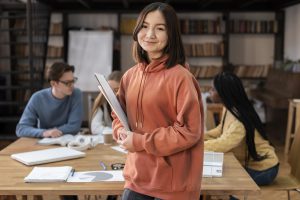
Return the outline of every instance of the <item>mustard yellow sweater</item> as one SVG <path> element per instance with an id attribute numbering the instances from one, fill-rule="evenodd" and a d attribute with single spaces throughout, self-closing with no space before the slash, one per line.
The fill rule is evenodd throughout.
<path id="1" fill-rule="evenodd" d="M 222 125 L 224 118 L 224 114 L 226 110 L 224 108 L 223 113 L 222 121 L 216 128 L 212 129 L 205 133 L 204 138 L 204 148 L 206 151 L 225 152 L 233 152 L 242 165 L 245 165 L 245 158 L 247 150 L 246 142 L 245 141 L 246 131 L 243 124 L 237 119 L 227 110 L 223 128 L 222 132 Z M 267 155 L 267 158 L 261 161 L 254 161 L 250 156 L 250 160 L 248 162 L 248 168 L 259 171 L 265 170 L 274 166 L 278 163 L 278 159 L 275 153 L 274 148 L 270 145 L 268 141 L 263 138 L 256 130 L 255 133 L 255 144 L 258 155 Z"/>

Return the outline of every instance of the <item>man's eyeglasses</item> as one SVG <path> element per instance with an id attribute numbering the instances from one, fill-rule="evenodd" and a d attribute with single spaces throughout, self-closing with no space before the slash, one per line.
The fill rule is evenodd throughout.
<path id="1" fill-rule="evenodd" d="M 68 87 L 70 87 L 74 84 L 75 84 L 78 79 L 77 77 L 74 77 L 74 79 L 69 81 L 65 81 L 59 80 L 57 81 L 63 84 Z"/>

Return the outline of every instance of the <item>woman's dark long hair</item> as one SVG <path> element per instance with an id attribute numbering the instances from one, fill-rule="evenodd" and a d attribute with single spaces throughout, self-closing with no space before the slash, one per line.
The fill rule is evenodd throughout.
<path id="1" fill-rule="evenodd" d="M 264 129 L 263 125 L 252 104 L 248 98 L 244 89 L 243 85 L 241 81 L 235 74 L 228 72 L 222 72 L 215 76 L 214 81 L 214 86 L 224 105 L 244 126 L 246 130 L 246 141 L 249 153 L 252 158 L 257 161 L 265 159 L 267 155 L 258 155 L 256 149 L 254 140 L 255 134 L 255 128 L 263 138 L 267 139 L 266 133 Z"/>

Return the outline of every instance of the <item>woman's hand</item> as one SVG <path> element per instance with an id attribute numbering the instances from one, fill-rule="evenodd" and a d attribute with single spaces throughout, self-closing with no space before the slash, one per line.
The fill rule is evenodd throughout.
<path id="1" fill-rule="evenodd" d="M 118 129 L 119 136 L 119 140 L 117 142 L 120 146 L 122 148 L 129 151 L 130 152 L 135 152 L 135 150 L 133 146 L 133 132 L 129 131 L 126 131 L 125 128 L 122 132 L 120 129 L 120 134 Z M 126 137 L 123 136 L 125 133 Z M 122 137 L 123 139 L 120 138 Z"/>
<path id="2" fill-rule="evenodd" d="M 127 131 L 123 128 L 121 128 L 117 130 L 118 138 L 118 140 L 124 141 L 122 140 L 126 139 L 127 135 Z"/>

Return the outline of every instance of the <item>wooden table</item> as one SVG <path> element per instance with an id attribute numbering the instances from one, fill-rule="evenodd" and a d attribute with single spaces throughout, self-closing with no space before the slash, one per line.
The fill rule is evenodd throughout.
<path id="1" fill-rule="evenodd" d="M 87 195 L 85 194 L 96 195 L 121 194 L 123 190 L 123 182 L 103 182 L 81 183 L 61 183 L 57 182 L 53 183 L 24 183 L 23 179 L 31 171 L 33 167 L 26 166 L 10 158 L 10 154 L 34 150 L 49 148 L 53 148 L 53 146 L 41 146 L 36 144 L 37 139 L 25 138 L 21 138 L 4 149 L 0 153 L 0 195 Z M 249 195 L 255 195 L 259 194 L 259 188 L 249 176 L 234 156 L 234 155 L 230 153 L 225 155 L 224 162 L 223 176 L 219 178 L 203 178 L 202 187 L 202 193 L 210 195 L 222 195 L 231 194 L 248 196 Z M 109 145 L 97 145 L 96 148 L 86 151 L 86 157 L 82 158 L 46 164 L 41 166 L 60 166 L 69 165 L 74 167 L 78 171 L 85 171 L 102 170 L 99 161 L 103 161 L 109 168 L 112 163 L 125 162 L 125 155 L 115 150 L 111 149 Z"/>

